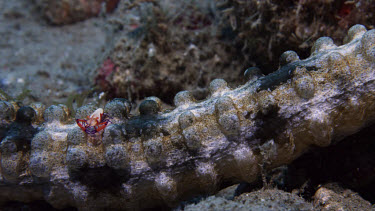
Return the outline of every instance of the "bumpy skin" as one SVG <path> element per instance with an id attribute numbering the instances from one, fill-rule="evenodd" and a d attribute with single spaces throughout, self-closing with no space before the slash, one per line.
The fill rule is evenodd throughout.
<path id="1" fill-rule="evenodd" d="M 62 105 L 47 108 L 44 114 L 45 123 L 39 127 L 39 132 L 32 138 L 30 151 L 19 150 L 11 137 L 4 137 L 1 144 L 1 174 L 0 197 L 3 201 L 12 200 L 26 201 L 45 200 L 57 208 L 73 206 L 83 210 L 98 210 L 106 208 L 127 209 L 137 209 L 164 206 L 174 206 L 177 202 L 199 194 L 212 193 L 224 182 L 253 181 L 258 177 L 262 168 L 270 168 L 291 162 L 312 146 L 327 146 L 358 130 L 365 125 L 371 123 L 375 117 L 375 30 L 367 31 L 362 25 L 356 25 L 349 30 L 347 39 L 348 43 L 342 46 L 335 46 L 330 38 L 323 37 L 317 40 L 308 59 L 300 60 L 295 52 L 288 51 L 283 54 L 280 62 L 283 66 L 278 71 L 266 76 L 249 77 L 254 73 L 246 73 L 249 80 L 246 84 L 235 89 L 229 88 L 224 80 L 218 79 L 212 81 L 209 88 L 210 96 L 202 102 L 197 102 L 189 92 L 181 92 L 175 96 L 175 110 L 161 112 L 161 101 L 154 97 L 148 98 L 139 106 L 140 116 L 128 118 L 130 107 L 129 101 L 117 99 L 109 103 L 105 108 L 105 112 L 113 115 L 112 123 L 94 141 L 83 132 L 74 124 L 66 124 L 69 111 Z M 13 114 L 0 113 L 5 118 Z M 2 105 L 9 106 L 5 101 Z"/>

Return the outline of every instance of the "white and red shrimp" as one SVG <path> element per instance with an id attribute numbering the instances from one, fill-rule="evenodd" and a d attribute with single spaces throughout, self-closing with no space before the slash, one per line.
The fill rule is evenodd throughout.
<path id="1" fill-rule="evenodd" d="M 94 113 L 89 116 L 87 116 L 87 119 L 76 119 L 76 122 L 79 127 L 86 133 L 90 135 L 94 135 L 98 132 L 102 130 L 111 122 L 109 117 L 108 114 L 104 113 L 102 108 L 98 108 Z"/>

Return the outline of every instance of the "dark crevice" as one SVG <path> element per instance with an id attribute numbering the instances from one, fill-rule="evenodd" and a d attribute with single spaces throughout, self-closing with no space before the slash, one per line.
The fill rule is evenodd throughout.
<path id="1" fill-rule="evenodd" d="M 279 167 L 287 170 L 273 182 L 279 188 L 290 192 L 294 189 L 301 189 L 304 185 L 305 187 L 301 194 L 306 200 L 311 200 L 320 185 L 334 182 L 345 188 L 350 189 L 360 194 L 360 196 L 374 204 L 375 202 L 375 195 L 374 191 L 375 185 L 375 142 L 372 140 L 375 135 L 375 124 L 363 129 L 359 132 L 353 135 L 347 137 L 340 142 L 325 148 L 320 148 L 316 147 L 287 166 Z M 269 171 L 269 175 L 276 175 Z"/>
<path id="2" fill-rule="evenodd" d="M 93 193 L 98 193 L 104 191 L 112 192 L 113 193 L 117 193 L 120 191 L 122 183 L 126 182 L 129 177 L 129 172 L 125 170 L 121 171 L 115 170 L 107 166 L 99 167 L 93 168 L 85 167 L 75 170 L 70 170 L 69 173 L 73 181 L 78 181 L 87 186 L 91 189 L 94 190 Z"/>
<path id="3" fill-rule="evenodd" d="M 48 203 L 45 201 L 35 201 L 28 203 L 21 202 L 15 201 L 10 201 L 1 206 L 1 210 L 8 211 L 41 211 L 39 210 L 48 211 L 76 211 L 77 209 L 73 207 L 69 207 L 62 209 L 57 209 L 53 207 Z"/>
<path id="4" fill-rule="evenodd" d="M 271 105 L 265 110 L 267 111 L 262 111 L 260 110 L 256 115 L 255 120 L 255 124 L 257 129 L 254 134 L 255 139 L 259 139 L 265 141 L 272 139 L 274 139 L 280 135 L 285 129 L 287 121 L 287 119 L 283 118 L 278 115 L 278 113 L 280 109 L 277 105 Z"/>

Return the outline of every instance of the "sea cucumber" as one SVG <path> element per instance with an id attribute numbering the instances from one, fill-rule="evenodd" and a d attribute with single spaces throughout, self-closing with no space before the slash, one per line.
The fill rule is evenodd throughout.
<path id="1" fill-rule="evenodd" d="M 260 174 L 261 168 L 271 168 L 289 163 L 313 146 L 327 146 L 357 131 L 375 119 L 375 30 L 367 30 L 363 25 L 354 25 L 349 31 L 344 45 L 336 46 L 330 38 L 324 37 L 315 41 L 310 58 L 300 60 L 296 52 L 288 51 L 281 55 L 280 69 L 266 76 L 250 73 L 258 69 L 249 69 L 245 77 L 250 81 L 232 90 L 223 79 L 216 79 L 211 82 L 207 99 L 198 102 L 188 91 L 179 92 L 174 99 L 176 109 L 163 111 L 159 98 L 153 97 L 145 99 L 139 106 L 140 116 L 129 117 L 130 103 L 123 99 L 116 99 L 108 103 L 104 110 L 113 118 L 112 123 L 104 131 L 101 142 L 95 145 L 88 141 L 89 137 L 74 124 L 65 105 L 51 106 L 44 111 L 44 122 L 38 126 L 38 132 L 32 137 L 30 147 L 24 146 L 29 142 L 19 142 L 24 136 L 14 136 L 9 131 L 11 120 L 23 114 L 11 102 L 0 101 L 1 130 L 1 157 L 0 194 L 1 202 L 44 200 L 57 208 L 72 206 L 81 210 L 126 209 L 134 210 L 164 206 L 174 207 L 178 202 L 200 194 L 214 193 L 221 185 L 241 181 L 253 182 Z M 85 105 L 77 114 L 76 118 L 89 114 L 94 108 Z M 34 106 L 36 117 L 40 117 L 44 106 Z M 29 121 L 19 126 L 19 131 L 31 126 Z"/>

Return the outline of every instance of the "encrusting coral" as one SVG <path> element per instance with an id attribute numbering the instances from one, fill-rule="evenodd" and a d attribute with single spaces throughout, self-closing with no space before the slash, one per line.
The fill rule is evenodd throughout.
<path id="1" fill-rule="evenodd" d="M 39 132 L 32 137 L 29 151 L 15 146 L 18 142 L 17 137 L 4 135 L 1 144 L 1 165 L 0 196 L 2 203 L 11 200 L 23 201 L 44 200 L 57 208 L 72 206 L 82 210 L 119 209 L 137 209 L 150 208 L 167 205 L 173 207 L 180 201 L 196 195 L 215 192 L 222 183 L 233 183 L 239 181 L 253 182 L 260 174 L 262 168 L 267 169 L 291 162 L 312 146 L 327 146 L 357 131 L 375 119 L 375 94 L 375 30 L 367 30 L 363 25 L 354 25 L 348 32 L 345 45 L 335 46 L 331 38 L 325 37 L 318 39 L 315 43 L 309 58 L 301 61 L 295 52 L 288 51 L 281 55 L 280 69 L 266 76 L 259 75 L 257 69 L 249 69 L 245 75 L 249 81 L 236 89 L 231 89 L 223 79 L 214 79 L 209 86 L 210 95 L 203 101 L 196 101 L 190 93 L 186 91 L 177 94 L 174 101 L 176 109 L 163 112 L 160 100 L 154 97 L 145 99 L 139 106 L 140 115 L 129 118 L 130 105 L 128 101 L 119 99 L 109 102 L 104 109 L 105 113 L 112 114 L 111 124 L 106 127 L 98 145 L 90 145 L 89 138 L 75 123 L 69 125 L 69 112 L 66 106 L 61 105 L 48 107 L 44 113 L 44 123 L 39 126 Z M 2 127 L 7 127 L 15 117 L 16 108 L 9 102 L 0 101 L 0 106 L 5 108 L 0 111 Z M 35 113 L 39 116 L 41 105 Z"/>

